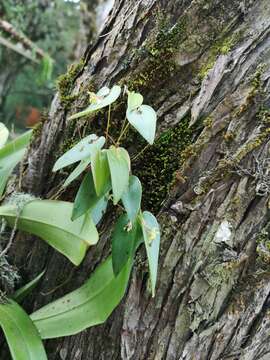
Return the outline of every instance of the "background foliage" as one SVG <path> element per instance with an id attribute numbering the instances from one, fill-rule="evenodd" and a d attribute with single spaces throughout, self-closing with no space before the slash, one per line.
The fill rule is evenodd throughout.
<path id="1" fill-rule="evenodd" d="M 53 71 L 51 77 L 46 78 L 46 66 L 48 66 L 45 60 L 39 64 L 35 64 L 3 46 L 0 47 L 0 121 L 5 123 L 10 127 L 14 123 L 17 128 L 23 128 L 25 124 L 32 125 L 40 115 L 40 111 L 48 106 L 55 90 L 55 79 L 61 73 L 65 72 L 67 64 L 75 60 L 74 55 L 74 48 L 80 41 L 80 16 L 81 14 L 80 7 L 76 2 L 60 0 L 3 0 L 0 4 L 0 18 L 10 22 L 17 30 L 22 32 L 38 46 L 51 56 L 54 61 Z M 1 33 L 2 37 L 8 34 Z"/>

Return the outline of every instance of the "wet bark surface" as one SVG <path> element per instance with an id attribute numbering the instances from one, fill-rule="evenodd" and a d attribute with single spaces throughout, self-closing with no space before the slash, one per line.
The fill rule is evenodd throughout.
<path id="1" fill-rule="evenodd" d="M 270 66 L 270 5 L 267 0 L 251 1 L 216 0 L 210 1 L 119 1 L 115 5 L 101 37 L 94 46 L 87 51 L 84 64 L 75 75 L 68 94 L 73 104 L 67 108 L 59 92 L 53 101 L 48 119 L 43 124 L 42 131 L 32 144 L 26 159 L 21 190 L 43 197 L 48 197 L 56 191 L 62 176 L 52 175 L 51 169 L 57 153 L 69 134 L 67 116 L 85 106 L 87 87 L 91 84 L 98 88 L 106 84 L 135 82 L 149 103 L 157 109 L 159 117 L 158 135 L 176 127 L 187 118 L 194 129 L 193 143 L 179 155 L 179 168 L 174 183 L 163 202 L 158 215 L 162 228 L 162 238 L 158 285 L 155 299 L 151 298 L 148 288 L 148 271 L 143 250 L 137 256 L 130 284 L 125 299 L 105 324 L 85 331 L 75 336 L 46 342 L 49 360 L 123 359 L 210 360 L 267 360 L 270 356 L 270 331 L 269 304 L 270 300 L 269 265 L 269 197 L 270 193 L 269 156 L 270 112 L 269 108 Z M 30 311 L 80 285 L 109 251 L 109 237 L 112 220 L 106 217 L 102 225 L 102 236 L 98 245 L 90 251 L 81 267 L 74 269 L 64 258 L 33 237 L 19 234 L 10 253 L 10 258 L 26 279 L 46 267 L 46 276 L 25 306 Z M 179 26 L 179 33 L 174 38 L 176 45 L 169 42 L 169 50 L 161 54 L 163 65 L 154 61 L 156 48 L 160 52 L 159 43 L 165 48 Z M 160 32 L 159 14 L 166 15 L 166 27 Z M 75 190 L 62 194 L 62 199 L 69 199 Z M 82 123 L 73 129 L 73 134 L 78 132 Z M 7 359 L 6 355 L 0 349 L 1 359 Z M 170 68 L 166 66 L 172 59 L 174 66 Z M 140 79 L 148 75 L 145 85 Z M 90 118 L 87 126 L 92 127 Z"/>

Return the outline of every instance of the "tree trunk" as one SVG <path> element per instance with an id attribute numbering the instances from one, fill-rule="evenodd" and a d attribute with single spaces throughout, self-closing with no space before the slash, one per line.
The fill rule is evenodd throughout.
<path id="1" fill-rule="evenodd" d="M 146 99 L 158 112 L 158 138 L 155 145 L 149 149 L 134 163 L 133 172 L 142 179 L 144 191 L 144 207 L 157 213 L 162 229 L 162 237 L 158 284 L 156 298 L 152 299 L 147 286 L 148 271 L 143 250 L 137 255 L 129 289 L 123 302 L 104 325 L 92 328 L 78 335 L 46 342 L 49 360 L 76 360 L 113 359 L 138 360 L 197 360 L 216 359 L 267 360 L 270 356 L 270 321 L 269 314 L 270 292 L 269 210 L 270 180 L 269 170 L 270 102 L 270 4 L 268 0 L 248 1 L 226 0 L 161 0 L 133 1 L 117 0 L 103 34 L 92 48 L 88 49 L 82 62 L 60 80 L 59 91 L 52 104 L 48 118 L 43 124 L 42 131 L 37 132 L 24 163 L 21 191 L 47 198 L 56 195 L 64 175 L 53 175 L 51 171 L 54 161 L 70 142 L 79 137 L 80 133 L 100 132 L 105 125 L 101 115 L 74 123 L 66 122 L 67 116 L 84 107 L 87 101 L 87 90 L 119 83 L 140 91 Z M 75 270 L 64 258 L 33 237 L 19 234 L 9 254 L 10 260 L 17 265 L 25 281 L 46 266 L 46 277 L 26 305 L 28 311 L 59 297 L 82 283 L 101 260 L 108 254 L 110 229 L 113 221 L 108 215 L 101 226 L 102 236 L 97 246 L 90 251 L 82 266 Z M 144 146 L 131 131 L 126 140 L 126 145 L 135 155 Z M 78 184 L 61 194 L 61 199 L 73 200 Z M 120 105 L 113 113 L 114 125 L 123 118 L 123 110 Z"/>

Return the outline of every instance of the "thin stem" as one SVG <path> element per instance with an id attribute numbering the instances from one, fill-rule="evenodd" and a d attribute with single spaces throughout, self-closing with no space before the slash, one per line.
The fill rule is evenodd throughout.
<path id="1" fill-rule="evenodd" d="M 131 160 L 134 161 L 140 157 L 150 145 L 148 143 L 136 156 Z"/>
<path id="2" fill-rule="evenodd" d="M 115 146 L 117 146 L 117 144 L 115 140 L 114 141 L 113 137 L 108 134 L 109 135 L 107 135 L 110 140 L 112 141 Z"/>
<path id="3" fill-rule="evenodd" d="M 106 143 L 109 135 L 109 131 L 111 118 L 111 105 L 109 105 L 108 118 L 107 122 L 106 135 Z"/>
<path id="4" fill-rule="evenodd" d="M 122 126 L 120 132 L 119 139 L 124 129 L 126 124 L 127 119 L 125 116 L 124 123 L 123 121 Z"/>
<path id="5" fill-rule="evenodd" d="M 122 130 L 118 139 L 117 142 L 118 146 L 120 143 L 120 141 L 128 129 L 130 124 L 128 123 L 123 130 Z"/>

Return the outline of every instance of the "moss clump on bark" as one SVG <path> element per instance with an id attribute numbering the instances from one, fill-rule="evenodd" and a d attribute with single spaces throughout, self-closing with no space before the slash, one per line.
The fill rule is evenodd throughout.
<path id="1" fill-rule="evenodd" d="M 159 211 L 162 203 L 168 195 L 168 191 L 174 179 L 175 172 L 179 169 L 181 158 L 181 152 L 192 142 L 192 131 L 188 126 L 189 122 L 189 118 L 187 117 L 174 128 L 169 130 L 160 137 L 153 146 L 149 147 L 145 152 L 142 157 L 137 160 L 133 166 L 136 174 L 141 180 L 144 188 L 143 207 L 147 208 L 156 213 Z"/>
<path id="2" fill-rule="evenodd" d="M 59 76 L 57 83 L 61 101 L 64 107 L 68 108 L 72 102 L 73 101 L 78 98 L 78 95 L 70 95 L 70 93 L 72 89 L 76 78 L 82 70 L 84 66 L 85 63 L 83 59 L 76 64 L 72 64 L 69 68 L 66 74 L 64 74 Z"/>
<path id="3" fill-rule="evenodd" d="M 241 35 L 237 34 L 233 33 L 233 34 L 222 39 L 217 40 L 214 45 L 210 48 L 209 54 L 207 60 L 201 67 L 199 71 L 199 77 L 201 80 L 205 78 L 213 67 L 215 63 L 217 56 L 221 55 L 225 55 L 228 54 L 231 49 L 238 43 L 240 36 Z"/>
<path id="4" fill-rule="evenodd" d="M 174 57 L 181 43 L 181 41 L 184 37 L 186 32 L 186 24 L 187 20 L 185 17 L 181 18 L 175 26 L 171 27 L 170 22 L 159 14 L 157 20 L 157 30 L 153 37 L 144 44 L 137 52 L 135 56 L 137 62 L 143 61 L 146 56 L 146 59 L 139 71 L 132 75 L 129 80 L 125 79 L 123 80 L 128 86 L 130 90 L 142 91 L 144 89 L 152 88 L 158 84 L 168 80 L 175 72 L 177 68 Z"/>

